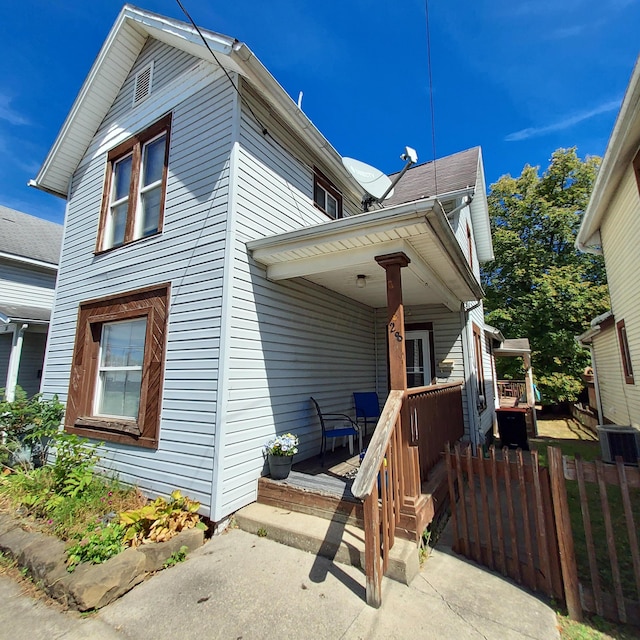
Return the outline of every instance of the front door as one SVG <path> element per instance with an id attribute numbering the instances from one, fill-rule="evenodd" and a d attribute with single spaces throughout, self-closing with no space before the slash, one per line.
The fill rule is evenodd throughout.
<path id="1" fill-rule="evenodd" d="M 432 381 L 433 372 L 431 368 L 432 355 L 430 346 L 429 331 L 425 330 L 418 331 L 406 331 L 405 336 L 406 364 L 407 370 L 407 385 L 409 388 L 430 385 Z"/>

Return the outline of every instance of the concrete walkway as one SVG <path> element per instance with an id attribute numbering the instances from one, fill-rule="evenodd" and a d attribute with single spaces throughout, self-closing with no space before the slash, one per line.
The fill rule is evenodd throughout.
<path id="1" fill-rule="evenodd" d="M 446 547 L 436 549 L 409 587 L 386 579 L 383 586 L 383 606 L 375 611 L 364 603 L 364 577 L 362 572 L 236 529 L 209 541 L 183 563 L 159 573 L 95 615 L 83 618 L 71 612 L 61 612 L 20 594 L 19 585 L 0 577 L 0 637 L 15 640 L 164 640 L 186 638 L 249 640 L 268 639 L 370 639 L 419 638 L 444 640 L 519 639 L 552 640 L 559 637 L 554 612 L 540 600 L 505 579 L 451 554 Z"/>

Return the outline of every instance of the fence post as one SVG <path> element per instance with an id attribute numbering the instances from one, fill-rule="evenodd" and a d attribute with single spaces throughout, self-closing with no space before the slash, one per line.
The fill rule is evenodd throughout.
<path id="1" fill-rule="evenodd" d="M 560 561 L 564 587 L 565 596 L 569 617 L 579 622 L 583 620 L 583 613 L 579 593 L 577 570 L 575 554 L 566 489 L 561 450 L 555 447 L 547 447 L 555 525 L 558 539 Z"/>

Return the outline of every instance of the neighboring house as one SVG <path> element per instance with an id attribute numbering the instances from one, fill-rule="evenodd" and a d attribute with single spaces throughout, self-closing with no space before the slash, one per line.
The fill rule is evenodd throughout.
<path id="1" fill-rule="evenodd" d="M 47 335 L 53 302 L 63 229 L 61 225 L 0 206 L 0 387 L 4 389 L 7 400 L 14 400 L 16 385 L 20 385 L 30 397 L 39 392 L 40 388 Z"/>
<path id="2" fill-rule="evenodd" d="M 580 250 L 604 255 L 612 310 L 592 320 L 590 329 L 577 338 L 591 349 L 600 424 L 640 425 L 640 281 L 637 276 L 639 263 L 640 227 L 640 57 L 636 64 L 602 162 L 587 209 L 578 233 L 576 244 Z"/>
<path id="3" fill-rule="evenodd" d="M 66 402 L 66 430 L 103 441 L 106 464 L 145 490 L 167 494 L 177 486 L 201 502 L 203 509 L 215 522 L 256 499 L 257 480 L 265 471 L 263 446 L 275 433 L 294 432 L 301 438 L 299 458 L 318 455 L 322 432 L 309 398 L 312 394 L 326 411 L 350 411 L 353 391 L 377 391 L 384 402 L 389 390 L 425 385 L 461 381 L 444 389 L 455 391 L 464 411 L 464 424 L 450 425 L 477 445 L 493 424 L 493 380 L 484 327 L 478 264 L 493 257 L 480 149 L 476 148 L 437 161 L 438 199 L 432 182 L 433 162 L 410 169 L 385 205 L 362 214 L 363 191 L 345 169 L 336 151 L 249 50 L 235 39 L 203 31 L 216 62 L 192 26 L 126 5 L 116 21 L 33 185 L 67 199 L 66 228 L 43 389 Z M 401 293 L 405 305 L 390 310 L 388 297 Z M 419 500 L 406 500 L 416 522 Z"/>

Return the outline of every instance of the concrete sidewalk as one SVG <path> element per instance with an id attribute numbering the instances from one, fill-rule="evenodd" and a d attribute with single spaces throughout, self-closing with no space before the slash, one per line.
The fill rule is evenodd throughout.
<path id="1" fill-rule="evenodd" d="M 19 586 L 5 578 L 0 579 L 0 637 L 15 640 L 76 640 L 163 640 L 197 637 L 206 640 L 220 638 L 237 640 L 272 639 L 371 639 L 414 638 L 463 640 L 468 639 L 559 639 L 554 610 L 509 581 L 449 553 L 446 547 L 436 549 L 409 587 L 390 580 L 384 580 L 382 608 L 373 610 L 364 603 L 364 576 L 361 571 L 235 529 L 213 539 L 182 563 L 154 576 L 117 601 L 88 618 L 57 611 L 19 594 Z"/>

